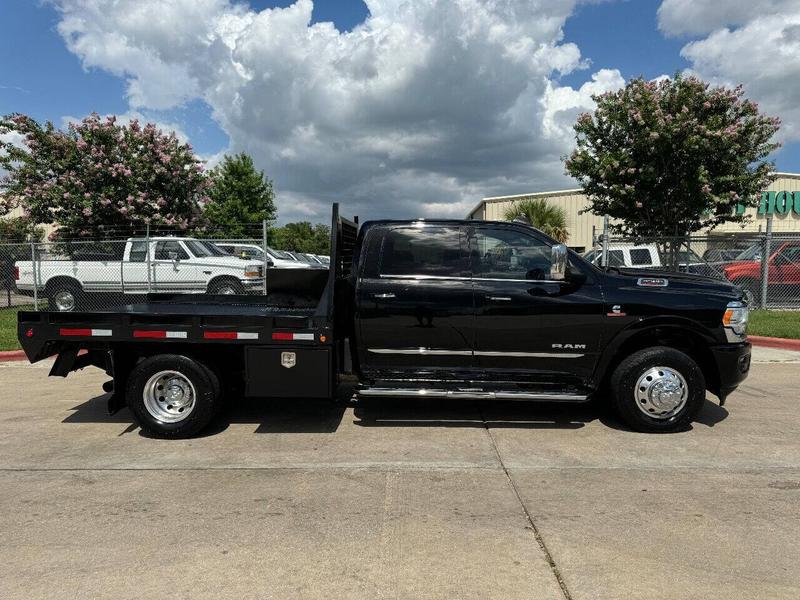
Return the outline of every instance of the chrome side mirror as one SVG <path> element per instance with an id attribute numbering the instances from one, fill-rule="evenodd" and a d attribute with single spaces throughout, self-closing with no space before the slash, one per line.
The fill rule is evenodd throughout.
<path id="1" fill-rule="evenodd" d="M 562 244 L 557 244 L 551 247 L 551 256 L 550 279 L 560 281 L 564 280 L 566 276 L 567 260 L 568 251 L 566 245 Z"/>

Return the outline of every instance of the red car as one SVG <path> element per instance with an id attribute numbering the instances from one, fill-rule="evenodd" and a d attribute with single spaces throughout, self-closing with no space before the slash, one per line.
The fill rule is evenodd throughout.
<path id="1" fill-rule="evenodd" d="M 800 240 L 778 242 L 772 249 L 768 263 L 768 294 L 771 299 L 788 299 L 800 296 Z M 724 267 L 724 272 L 727 279 L 738 285 L 744 290 L 747 303 L 751 306 L 757 305 L 760 297 L 761 281 L 761 258 L 762 246 L 758 244 L 746 250 L 738 256 L 735 261 Z"/>

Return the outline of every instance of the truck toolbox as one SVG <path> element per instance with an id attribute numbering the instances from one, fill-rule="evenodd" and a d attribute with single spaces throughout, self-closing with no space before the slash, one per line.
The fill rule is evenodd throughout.
<path id="1" fill-rule="evenodd" d="M 301 397 L 314 398 L 326 398 L 332 395 L 331 366 L 331 353 L 329 348 L 310 348 L 306 346 L 282 346 L 278 347 L 250 347 L 246 349 L 245 357 L 246 363 L 246 396 L 297 398 Z"/>

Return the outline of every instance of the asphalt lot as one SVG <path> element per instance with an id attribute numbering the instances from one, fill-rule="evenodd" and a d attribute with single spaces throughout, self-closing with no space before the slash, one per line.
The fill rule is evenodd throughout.
<path id="1" fill-rule="evenodd" d="M 245 403 L 230 412 L 228 420 L 199 439 L 181 441 L 148 440 L 132 425 L 127 410 L 112 417 L 106 416 L 101 373 L 89 370 L 64 380 L 45 378 L 48 365 L 0 364 L 0 595 L 4 598 L 538 598 L 551 599 L 800 598 L 800 410 L 800 355 L 760 350 L 751 377 L 723 408 L 709 400 L 691 431 L 663 436 L 632 433 L 598 408 L 519 404 L 386 402 L 360 406 L 310 402 Z"/>

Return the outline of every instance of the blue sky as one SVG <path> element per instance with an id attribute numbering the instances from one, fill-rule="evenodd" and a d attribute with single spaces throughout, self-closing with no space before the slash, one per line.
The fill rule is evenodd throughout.
<path id="1" fill-rule="evenodd" d="M 348 167 L 331 160 L 327 172 L 314 173 L 313 161 L 326 166 L 331 154 L 342 154 L 336 143 L 343 137 L 340 130 L 323 139 L 326 122 L 311 105 L 296 117 L 295 129 L 283 131 L 277 117 L 248 134 L 229 109 L 233 98 L 220 92 L 226 84 L 223 80 L 201 84 L 209 86 L 177 100 L 157 101 L 146 90 L 138 101 L 130 93 L 131 81 L 138 81 L 151 90 L 160 86 L 134 67 L 121 66 L 113 48 L 102 47 L 102 35 L 127 22 L 124 13 L 118 20 L 100 23 L 93 29 L 76 29 L 75 39 L 87 40 L 97 50 L 93 55 L 86 45 L 70 48 L 57 29 L 65 14 L 81 17 L 81 4 L 72 0 L 61 0 L 67 7 L 62 15 L 51 1 L 4 0 L 0 13 L 4 33 L 0 38 L 0 52 L 5 58 L 0 69 L 0 113 L 22 112 L 60 125 L 66 117 L 82 117 L 90 112 L 122 114 L 136 112 L 151 120 L 176 125 L 204 157 L 229 149 L 253 152 L 260 164 L 292 198 L 292 210 L 316 215 L 311 196 L 324 196 L 330 188 L 346 194 L 392 195 L 400 185 L 399 196 L 426 195 L 422 185 L 428 175 L 433 189 L 423 201 L 431 211 L 441 210 L 442 194 L 455 193 L 463 206 L 473 203 L 474 195 L 547 189 L 564 180 L 556 159 L 569 141 L 554 142 L 528 163 L 521 162 L 498 177 L 489 172 L 490 160 L 476 165 L 475 155 L 459 154 L 459 148 L 484 145 L 495 161 L 494 171 L 502 170 L 510 155 L 491 149 L 503 142 L 537 149 L 537 138 L 558 129 L 559 123 L 551 118 L 541 127 L 531 127 L 530 139 L 520 142 L 512 131 L 492 132 L 475 141 L 462 132 L 453 136 L 452 130 L 470 121 L 442 124 L 443 137 L 452 136 L 444 146 L 416 145 L 426 131 L 421 119 L 433 123 L 447 121 L 448 116 L 434 114 L 424 106 L 415 106 L 416 114 L 402 114 L 420 95 L 408 84 L 408 97 L 391 108 L 394 121 L 419 119 L 411 126 L 394 124 L 394 128 L 374 114 L 364 98 L 354 96 L 351 103 L 364 102 L 343 126 L 359 129 L 358 114 L 369 113 L 365 120 L 374 119 L 359 141 L 370 140 L 363 153 L 358 152 L 364 171 L 354 170 L 346 179 Z M 742 4 L 741 14 L 717 19 L 713 0 L 697 0 L 691 8 L 677 0 L 616 0 L 571 4 L 569 0 L 553 0 L 553 20 L 563 22 L 555 30 L 532 34 L 534 41 L 556 45 L 552 60 L 570 63 L 563 74 L 556 67 L 537 72 L 583 107 L 591 88 L 580 88 L 599 73 L 607 75 L 605 85 L 614 86 L 616 70 L 625 79 L 640 75 L 651 78 L 690 68 L 721 81 L 750 77 L 755 95 L 763 94 L 766 106 L 792 106 L 770 96 L 778 85 L 766 86 L 757 73 L 739 72 L 725 64 L 717 47 L 719 31 L 728 28 L 741 37 L 760 23 L 739 0 L 730 4 Z M 312 23 L 332 21 L 339 33 L 325 34 L 330 42 L 352 45 L 352 56 L 364 46 L 342 37 L 371 16 L 363 0 L 315 0 L 311 17 Z M 790 133 L 788 143 L 774 158 L 780 171 L 800 172 L 800 123 L 795 123 L 800 112 L 781 114 Z M 308 87 L 299 99 L 317 92 L 327 64 L 334 70 L 352 57 L 346 53 L 335 58 L 322 57 L 297 79 Z M 476 122 L 494 123 L 492 89 L 475 87 L 446 99 L 452 106 L 454 97 L 468 107 L 472 102 L 470 94 L 480 98 Z M 293 0 L 255 0 L 237 5 L 224 5 L 220 14 L 248 14 L 248 19 L 264 9 L 292 7 Z M 297 132 L 309 129 L 319 138 L 315 142 L 329 147 L 329 153 L 299 165 L 296 154 L 311 147 L 307 142 L 297 145 Z M 441 16 L 421 10 L 410 27 L 432 27 L 429 37 L 435 40 L 450 23 L 434 20 L 458 18 L 451 11 Z M 398 152 L 374 149 L 376 135 L 393 140 L 400 136 L 414 140 L 411 149 L 395 162 Z M 254 106 L 252 113 L 281 109 L 288 115 L 296 113 L 297 98 L 281 108 L 267 87 L 263 107 Z M 384 0 L 372 1 L 383 13 L 368 26 L 368 35 L 379 34 L 393 13 Z M 373 69 L 379 74 L 386 60 L 375 55 L 358 62 L 358 69 Z M 441 52 L 465 53 L 459 60 L 479 63 L 485 54 L 471 54 L 459 46 Z M 279 72 L 281 65 L 266 58 L 250 72 Z M 584 64 L 577 66 L 576 55 L 566 59 L 558 53 L 570 44 L 576 45 Z M 170 47 L 172 41 L 166 35 L 161 46 L 137 47 L 135 51 L 158 52 Z M 314 59 L 314 37 L 301 42 L 313 49 L 296 60 L 306 63 Z M 501 106 L 522 105 L 525 98 L 521 88 Z M 268 148 L 257 136 L 284 136 Z M 538 31 L 539 22 L 519 8 L 520 16 L 532 19 L 527 27 Z M 391 169 L 401 169 L 409 175 L 399 184 Z M 160 15 L 156 0 L 140 0 L 142 6 L 153 3 L 154 15 Z M 440 63 L 443 59 L 420 56 L 416 62 Z M 245 86 L 236 97 L 248 107 Z M 548 92 L 540 86 L 535 93 L 546 102 Z M 568 109 L 562 116 L 563 124 L 575 117 Z M 293 22 L 297 35 L 311 31 Z M 446 74 L 429 79 L 434 88 Z M 273 37 L 277 25 L 263 25 Z M 683 21 L 697 22 L 697 26 L 674 25 Z M 183 66 L 158 64 L 181 72 Z M 362 181 L 375 182 L 366 192 Z M 695 10 L 696 14 L 682 15 L 679 10 Z M 251 40 L 263 44 L 265 39 L 254 35 Z M 659 26 L 658 7 L 665 13 Z M 562 16 L 556 5 L 568 7 Z M 329 88 L 323 95 L 328 101 L 332 96 Z M 406 47 L 410 53 L 416 48 L 412 43 Z M 258 95 L 248 101 L 258 105 Z M 737 40 L 731 38 L 731 54 Z M 202 79 L 193 70 L 190 77 Z M 497 64 L 508 57 L 497 56 Z M 127 31 L 129 37 L 141 32 Z M 562 138 L 568 128 L 561 126 Z M 84 21 L 93 24 L 91 15 Z"/>

